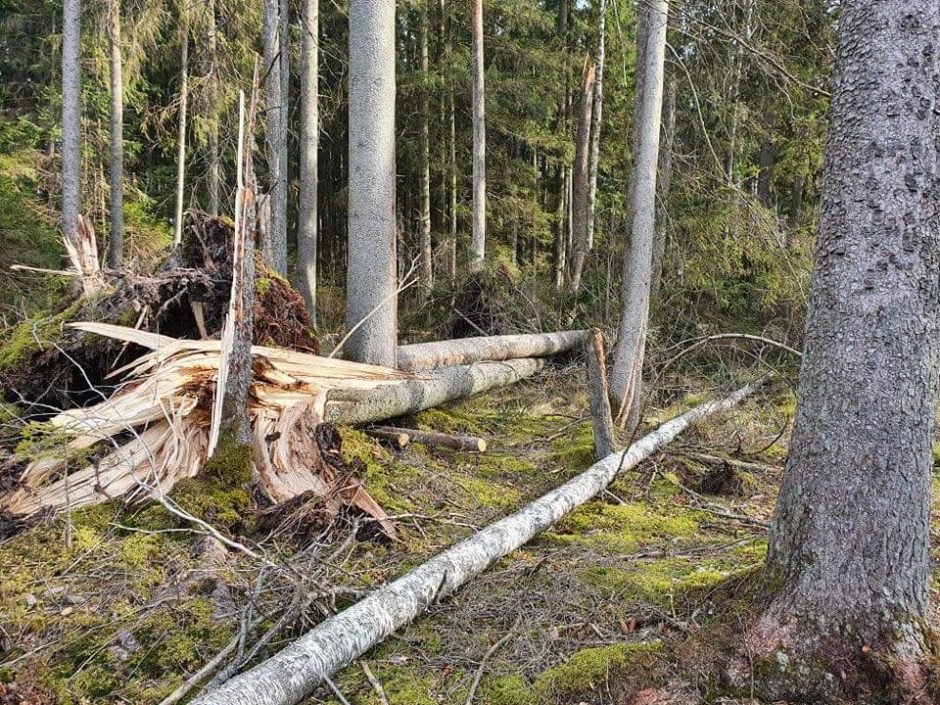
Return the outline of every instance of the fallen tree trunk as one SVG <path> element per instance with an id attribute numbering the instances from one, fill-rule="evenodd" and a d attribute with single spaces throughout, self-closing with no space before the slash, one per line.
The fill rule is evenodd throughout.
<path id="1" fill-rule="evenodd" d="M 666 423 L 622 452 L 612 454 L 565 484 L 431 559 L 406 575 L 379 589 L 363 600 L 319 625 L 273 657 L 192 702 L 198 705 L 294 705 L 310 695 L 318 684 L 338 669 L 348 664 L 425 611 L 432 603 L 453 592 L 501 558 L 518 548 L 549 527 L 563 516 L 595 496 L 610 484 L 620 471 L 632 468 L 666 445 L 692 424 L 714 413 L 731 408 L 765 381 L 766 377 L 738 390 L 724 399 L 705 403 Z"/>
<path id="2" fill-rule="evenodd" d="M 377 427 L 366 432 L 372 434 L 388 434 L 384 437 L 394 434 L 402 434 L 407 436 L 409 440 L 422 444 L 448 447 L 460 450 L 475 452 L 485 452 L 487 447 L 487 441 L 479 437 L 467 435 L 456 435 L 439 432 L 427 432 L 414 429 L 406 429 L 394 427 Z"/>
<path id="3" fill-rule="evenodd" d="M 542 357 L 572 350 L 583 344 L 586 337 L 586 331 L 577 330 L 548 333 L 474 337 L 398 346 L 398 368 L 404 371 L 416 371 L 479 362 Z"/>

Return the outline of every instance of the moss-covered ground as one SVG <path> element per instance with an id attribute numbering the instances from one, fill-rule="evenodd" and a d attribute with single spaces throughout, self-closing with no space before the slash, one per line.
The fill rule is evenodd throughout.
<path id="1" fill-rule="evenodd" d="M 345 701 L 359 705 L 465 703 L 476 673 L 481 672 L 473 702 L 500 705 L 583 703 L 735 702 L 710 679 L 689 672 L 689 647 L 731 602 L 712 599 L 737 577 L 753 575 L 764 559 L 763 523 L 770 519 L 793 411 L 793 397 L 784 384 L 692 428 L 664 452 L 618 478 L 607 491 L 492 568 L 334 677 Z M 154 504 L 127 508 L 115 503 L 78 511 L 35 526 L 0 542 L 0 681 L 18 683 L 58 703 L 157 703 L 213 656 L 237 633 L 249 601 L 260 611 L 260 630 L 276 622 L 290 596 L 280 585 L 258 590 L 263 564 L 235 550 L 227 550 Z M 343 454 L 365 463 L 367 489 L 393 517 L 400 534 L 397 542 L 320 537 L 328 554 L 317 582 L 366 592 L 580 472 L 592 463 L 590 429 L 578 367 L 551 371 L 540 379 L 403 420 L 402 425 L 483 435 L 491 442 L 487 454 L 474 454 L 415 444 L 396 452 L 357 430 L 343 429 Z M 283 556 L 300 548 L 273 535 L 240 534 L 255 525 L 243 486 L 208 488 L 189 483 L 174 493 L 180 505 L 267 556 Z M 694 489 L 715 468 L 693 460 L 696 453 L 747 460 L 747 482 L 729 482 L 707 494 Z M 646 410 L 648 428 L 711 395 L 702 383 L 699 390 Z M 278 634 L 261 653 L 270 654 L 323 616 L 312 609 L 301 625 Z M 321 689 L 308 702 L 341 703 L 333 693 Z M 357 598 L 343 594 L 335 600 L 337 610 Z M 680 699 L 655 700 L 673 687 Z M 366 677 L 365 664 L 385 695 Z M 684 642 L 686 665 L 676 664 Z M 211 495 L 213 507 L 197 499 Z"/>

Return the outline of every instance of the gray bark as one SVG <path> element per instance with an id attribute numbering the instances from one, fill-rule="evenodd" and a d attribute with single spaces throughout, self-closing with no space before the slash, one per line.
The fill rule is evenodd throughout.
<path id="1" fill-rule="evenodd" d="M 588 332 L 585 344 L 585 363 L 589 400 L 592 417 L 592 428 L 595 450 L 595 459 L 600 460 L 615 452 L 615 435 L 608 389 L 606 365 L 606 349 L 603 335 L 600 330 L 595 329 Z"/>
<path id="2" fill-rule="evenodd" d="M 630 213 L 632 222 L 630 242 L 624 253 L 622 296 L 623 310 L 614 354 L 610 380 L 612 406 L 617 416 L 628 420 L 631 430 L 637 425 L 652 277 L 652 260 L 655 232 L 657 165 L 659 151 L 666 33 L 669 4 L 667 0 L 650 0 L 646 14 L 644 63 L 639 68 L 643 80 L 638 75 L 637 83 L 643 87 L 638 108 L 638 143 L 631 189 Z"/>
<path id="3" fill-rule="evenodd" d="M 282 16 L 280 0 L 263 0 L 263 48 L 265 111 L 265 140 L 268 171 L 267 194 L 270 211 L 270 218 L 262 245 L 263 259 L 267 265 L 282 275 L 287 274 L 287 239 L 286 235 L 287 203 L 287 114 L 285 85 L 287 58 L 282 51 L 286 45 L 286 18 Z"/>
<path id="4" fill-rule="evenodd" d="M 485 164 L 486 148 L 484 73 L 484 57 L 482 0 L 471 0 L 472 30 L 472 61 L 473 83 L 472 97 L 473 127 L 473 159 L 472 166 L 473 190 L 472 223 L 471 267 L 474 271 L 481 269 L 485 260 L 486 217 L 486 169 Z"/>
<path id="5" fill-rule="evenodd" d="M 558 488 L 446 550 L 395 581 L 379 589 L 363 600 L 319 625 L 273 657 L 194 701 L 195 705 L 293 705 L 309 695 L 321 681 L 412 621 L 438 600 L 454 592 L 496 562 L 550 527 L 561 518 L 603 491 L 621 471 L 629 470 L 674 439 L 692 424 L 712 414 L 731 408 L 754 389 L 752 384 L 719 401 L 707 402 L 666 423 L 622 452 L 611 455 Z"/>
<path id="6" fill-rule="evenodd" d="M 603 82 L 605 63 L 605 37 L 607 0 L 600 0 L 598 10 L 598 37 L 596 78 L 593 97 L 593 106 L 591 120 L 591 139 L 586 233 L 587 251 L 593 250 L 597 192 L 597 184 L 599 168 L 600 148 L 600 138 L 602 126 L 603 106 Z"/>
<path id="7" fill-rule="evenodd" d="M 568 169 L 562 165 L 558 172 L 558 200 L 556 212 L 555 255 L 554 272 L 556 289 L 561 289 L 564 284 L 567 267 L 567 252 L 566 223 L 568 184 Z"/>
<path id="8" fill-rule="evenodd" d="M 651 290 L 651 307 L 658 299 L 662 279 L 663 263 L 667 241 L 667 206 L 670 193 L 676 121 L 677 83 L 674 76 L 667 79 L 662 114 L 662 143 L 660 149 L 657 182 L 656 234 L 653 252 Z"/>
<path id="9" fill-rule="evenodd" d="M 586 65 L 582 81 L 579 117 L 576 138 L 576 148 L 572 179 L 572 235 L 573 251 L 571 271 L 570 290 L 575 294 L 579 288 L 585 260 L 588 251 L 587 228 L 589 201 L 589 170 L 590 136 L 592 120 L 593 96 L 595 77 L 595 66 Z"/>
<path id="10" fill-rule="evenodd" d="M 74 243 L 78 240 L 79 218 L 81 210 L 81 168 L 82 164 L 81 145 L 81 0 L 63 0 L 62 45 L 62 173 L 61 178 L 62 200 L 62 231 L 64 236 Z"/>
<path id="11" fill-rule="evenodd" d="M 368 317 L 349 339 L 346 349 L 351 360 L 396 367 L 397 313 L 395 170 L 395 0 L 351 0 L 349 8 L 349 191 L 347 296 L 346 325 L 349 330 Z"/>
<path id="12" fill-rule="evenodd" d="M 319 0 L 304 0 L 301 25 L 301 63 L 300 150 L 300 189 L 298 209 L 297 248 L 297 288 L 303 296 L 312 320 L 316 326 L 318 231 L 318 157 L 319 135 L 318 90 L 318 53 L 319 49 L 318 32 L 319 23 L 318 8 Z"/>
<path id="13" fill-rule="evenodd" d="M 185 195 L 185 171 L 188 106 L 189 41 L 188 23 L 184 15 L 180 31 L 181 51 L 180 59 L 181 63 L 177 155 L 176 202 L 175 209 L 174 236 L 174 244 L 178 245 L 181 241 Z"/>
<path id="14" fill-rule="evenodd" d="M 802 211 L 802 206 L 804 186 L 804 177 L 801 175 L 797 175 L 794 180 L 791 189 L 791 199 L 787 222 L 788 226 L 787 241 L 788 248 L 792 244 L 792 240 L 794 233 L 799 227 Z"/>
<path id="15" fill-rule="evenodd" d="M 885 0 L 872 3 L 844 2 L 839 22 L 840 39 L 825 167 L 821 216 L 791 449 L 770 535 L 768 566 L 781 578 L 783 587 L 771 614 L 805 617 L 820 630 L 846 623 L 856 635 L 893 638 L 914 620 L 926 621 L 928 597 L 932 445 L 940 369 L 940 237 L 940 212 L 937 207 L 940 119 L 938 114 L 940 61 L 935 42 L 940 30 L 940 4 Z"/>
<path id="16" fill-rule="evenodd" d="M 214 217 L 220 214 L 221 160 L 219 148 L 219 120 L 220 110 L 218 105 L 220 97 L 216 4 L 216 0 L 208 0 L 207 8 L 209 12 L 206 51 L 208 56 L 209 72 L 208 78 L 210 108 L 208 140 L 209 157 L 208 212 Z"/>
<path id="17" fill-rule="evenodd" d="M 108 266 L 113 269 L 121 269 L 123 253 L 123 92 L 120 0 L 110 0 L 109 7 L 110 79 L 110 236 L 108 244 L 107 261 Z"/>
<path id="18" fill-rule="evenodd" d="M 407 438 L 407 442 L 413 442 L 426 445 L 449 447 L 459 450 L 473 452 L 485 452 L 487 448 L 487 441 L 480 437 L 464 435 L 455 435 L 446 433 L 394 427 L 378 427 L 365 430 L 369 435 L 381 434 L 381 436 L 390 440 L 398 440 L 403 435 Z"/>
<path id="19" fill-rule="evenodd" d="M 416 371 L 483 361 L 495 361 L 531 357 L 542 357 L 569 351 L 583 344 L 587 331 L 575 330 L 549 333 L 508 335 L 485 337 L 474 337 L 400 346 L 398 350 L 398 368 L 405 371 Z"/>
<path id="20" fill-rule="evenodd" d="M 419 299 L 422 304 L 426 302 L 433 283 L 430 188 L 429 92 L 430 88 L 429 71 L 428 24 L 428 4 L 431 0 L 420 0 L 420 31 L 421 73 L 422 79 L 420 109 L 421 120 L 420 153 L 419 157 L 421 173 L 420 178 L 420 242 L 419 265 Z"/>

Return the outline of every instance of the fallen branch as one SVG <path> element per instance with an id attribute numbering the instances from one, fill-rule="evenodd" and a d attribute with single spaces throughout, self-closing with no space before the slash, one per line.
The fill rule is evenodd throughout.
<path id="1" fill-rule="evenodd" d="M 405 371 L 417 371 L 478 362 L 549 356 L 574 349 L 584 343 L 587 331 L 578 330 L 548 333 L 474 337 L 402 346 L 398 347 L 398 368 Z"/>
<path id="2" fill-rule="evenodd" d="M 368 428 L 364 431 L 371 436 L 387 442 L 399 450 L 404 448 L 410 443 L 411 437 L 408 432 L 402 429 L 380 427 L 378 428 Z"/>
<path id="3" fill-rule="evenodd" d="M 724 399 L 705 403 L 666 423 L 625 450 L 609 456 L 573 479 L 514 513 L 450 548 L 344 611 L 320 624 L 276 655 L 195 701 L 196 705 L 292 705 L 301 701 L 336 670 L 350 663 L 398 629 L 409 623 L 440 598 L 452 593 L 501 558 L 521 546 L 606 488 L 622 470 L 630 469 L 666 445 L 692 424 L 712 414 L 731 408 L 765 381 L 766 377 L 738 390 Z"/>
<path id="4" fill-rule="evenodd" d="M 426 432 L 414 429 L 406 429 L 394 427 L 378 427 L 366 431 L 371 434 L 384 434 L 380 437 L 389 438 L 394 435 L 404 435 L 411 441 L 422 444 L 448 447 L 470 452 L 485 452 L 487 448 L 487 441 L 480 437 L 465 435 L 455 435 L 439 432 Z"/>

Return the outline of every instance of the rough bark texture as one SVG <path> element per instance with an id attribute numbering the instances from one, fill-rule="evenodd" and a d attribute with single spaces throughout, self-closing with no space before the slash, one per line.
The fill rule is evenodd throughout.
<path id="1" fill-rule="evenodd" d="M 617 416 L 628 420 L 631 430 L 637 424 L 650 297 L 655 223 L 657 168 L 659 149 L 668 0 L 651 0 L 646 15 L 644 62 L 641 66 L 642 80 L 638 76 L 637 83 L 643 86 L 638 107 L 638 143 L 631 189 L 631 236 L 629 246 L 625 249 L 622 294 L 623 312 L 619 328 L 610 380 L 612 407 Z"/>
<path id="2" fill-rule="evenodd" d="M 183 18 L 180 31 L 181 51 L 180 60 L 181 64 L 179 110 L 179 120 L 177 150 L 177 170 L 174 233 L 174 244 L 179 245 L 182 239 L 183 217 L 185 194 L 185 172 L 188 105 L 188 78 L 189 36 L 187 20 Z"/>
<path id="3" fill-rule="evenodd" d="M 512 514 L 448 549 L 397 580 L 377 590 L 368 597 L 318 626 L 273 657 L 195 701 L 196 705 L 290 705 L 301 701 L 326 677 L 362 654 L 414 619 L 438 600 L 454 592 L 502 557 L 521 546 L 606 488 L 621 471 L 630 469 L 670 442 L 691 424 L 712 414 L 730 408 L 752 391 L 753 386 L 748 386 L 719 401 L 708 402 L 668 422 L 624 451 L 609 456 L 585 472 Z"/>
<path id="4" fill-rule="evenodd" d="M 507 335 L 487 337 L 474 337 L 400 346 L 398 350 L 398 368 L 405 371 L 416 371 L 483 361 L 493 361 L 553 355 L 574 349 L 583 344 L 587 331 L 575 330 L 550 333 Z"/>
<path id="5" fill-rule="evenodd" d="M 300 190 L 298 208 L 297 249 L 297 287 L 304 299 L 312 320 L 316 326 L 318 231 L 318 155 L 319 133 L 318 96 L 318 29 L 319 25 L 318 8 L 319 0 L 304 0 L 301 25 L 301 63 L 300 148 Z"/>
<path id="6" fill-rule="evenodd" d="M 829 142 L 827 147 L 820 226 L 791 449 L 770 536 L 768 566 L 782 587 L 765 618 L 771 624 L 798 624 L 802 631 L 854 643 L 853 654 L 861 642 L 894 654 L 894 673 L 904 687 L 918 687 L 917 659 L 923 646 L 918 633 L 926 618 L 929 578 L 931 455 L 940 368 L 940 214 L 938 210 L 938 133 L 940 4 L 882 0 L 843 3 Z M 779 642 L 779 629 L 770 628 L 769 635 Z M 797 678 L 792 685 L 798 694 L 803 683 Z"/>
<path id="7" fill-rule="evenodd" d="M 596 210 L 597 182 L 599 169 L 600 149 L 600 138 L 602 126 L 603 106 L 603 81 L 606 55 L 605 48 L 605 36 L 607 4 L 606 0 L 600 0 L 598 7 L 598 39 L 596 63 L 597 64 L 591 121 L 591 138 L 586 236 L 588 253 L 593 249 Z"/>
<path id="8" fill-rule="evenodd" d="M 420 33 L 421 75 L 422 81 L 420 107 L 421 114 L 420 161 L 421 174 L 420 179 L 420 251 L 419 274 L 419 299 L 422 304 L 426 301 L 433 283 L 431 221 L 430 166 L 429 107 L 429 93 L 430 89 L 428 31 L 428 4 L 431 0 L 421 0 L 420 13 Z"/>
<path id="9" fill-rule="evenodd" d="M 588 251 L 587 226 L 589 203 L 589 162 L 595 69 L 594 65 L 586 65 L 583 73 L 580 102 L 580 108 L 576 139 L 576 146 L 572 190 L 572 240 L 574 248 L 572 260 L 570 288 L 574 294 L 579 290 L 585 259 Z"/>
<path id="10" fill-rule="evenodd" d="M 120 0 L 109 0 L 109 37 L 111 58 L 110 65 L 110 203 L 110 236 L 108 244 L 107 261 L 108 266 L 113 269 L 121 269 L 123 256 L 123 95 Z"/>
<path id="11" fill-rule="evenodd" d="M 263 257 L 266 264 L 283 276 L 287 274 L 286 222 L 287 214 L 287 114 L 284 87 L 286 61 L 282 60 L 282 38 L 287 20 L 282 21 L 280 0 L 263 0 L 263 65 L 265 105 L 265 138 L 268 173 L 267 194 L 270 217 L 262 244 Z"/>
<path id="12" fill-rule="evenodd" d="M 61 178 L 62 200 L 61 206 L 63 235 L 72 242 L 76 242 L 79 225 L 78 220 L 81 209 L 81 75 L 80 67 L 81 0 L 63 0 L 62 67 L 62 174 Z"/>
<path id="13" fill-rule="evenodd" d="M 606 364 L 606 349 L 603 335 L 600 330 L 595 329 L 588 332 L 585 344 L 585 359 L 587 383 L 592 420 L 592 427 L 595 449 L 595 458 L 599 461 L 615 451 L 615 439 L 612 412 L 609 399 Z"/>
<path id="14" fill-rule="evenodd" d="M 368 317 L 351 336 L 345 348 L 351 360 L 396 367 L 397 332 L 395 182 L 395 0 L 351 0 L 349 10 L 349 186 L 347 296 L 346 325 L 349 330 Z"/>
<path id="15" fill-rule="evenodd" d="M 472 30 L 472 61 L 473 83 L 472 97 L 473 127 L 473 150 L 472 173 L 473 185 L 471 269 L 476 271 L 482 268 L 485 257 L 486 219 L 486 169 L 485 165 L 486 147 L 484 75 L 483 11 L 482 0 L 471 0 Z"/>

